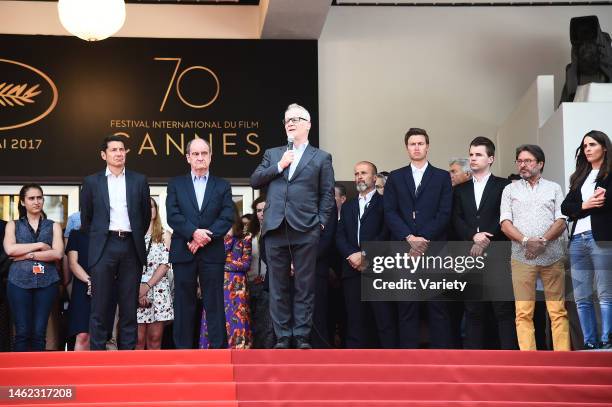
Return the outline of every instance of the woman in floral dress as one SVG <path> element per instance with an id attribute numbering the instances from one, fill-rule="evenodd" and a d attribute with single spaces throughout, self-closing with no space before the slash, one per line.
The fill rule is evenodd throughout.
<path id="1" fill-rule="evenodd" d="M 226 258 L 224 280 L 224 299 L 228 347 L 238 349 L 249 349 L 252 345 L 251 320 L 249 308 L 246 273 L 250 268 L 252 257 L 251 235 L 245 233 L 237 208 L 235 208 L 234 224 L 225 237 L 224 241 L 226 253 Z M 202 318 L 199 348 L 209 348 L 208 339 L 206 317 L 205 311 L 203 311 Z"/>
<path id="2" fill-rule="evenodd" d="M 174 312 L 171 291 L 171 285 L 168 275 L 170 269 L 169 258 L 169 239 L 162 227 L 158 212 L 158 206 L 154 199 L 150 197 L 152 214 L 150 225 L 145 237 L 145 244 L 147 256 L 147 263 L 143 268 L 139 294 L 139 307 L 137 311 L 138 331 L 138 341 L 135 349 L 161 349 L 161 342 L 163 334 L 164 324 L 174 319 Z"/>

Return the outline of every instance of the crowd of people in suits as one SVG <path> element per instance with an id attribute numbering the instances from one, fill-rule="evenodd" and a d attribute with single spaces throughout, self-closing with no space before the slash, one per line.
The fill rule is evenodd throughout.
<path id="1" fill-rule="evenodd" d="M 118 349 L 203 348 L 399 348 L 538 349 L 538 332 L 545 326 L 537 317 L 537 286 L 543 291 L 554 350 L 611 348 L 612 319 L 612 173 L 611 141 L 605 133 L 594 130 L 586 133 L 576 151 L 576 169 L 571 177 L 567 196 L 559 185 L 542 177 L 546 156 L 538 145 L 520 145 L 515 152 L 517 175 L 503 179 L 492 174 L 496 145 L 486 137 L 476 137 L 468 147 L 469 158 L 451 159 L 448 172 L 428 163 L 430 139 L 425 129 L 410 128 L 403 137 L 410 164 L 389 173 L 379 171 L 374 163 L 363 160 L 354 165 L 355 198 L 347 199 L 346 184 L 335 183 L 331 156 L 307 142 L 311 123 L 309 111 L 294 103 L 287 108 L 283 121 L 289 144 L 267 150 L 251 177 L 251 186 L 263 192 L 253 203 L 251 216 L 241 216 L 232 199 L 230 182 L 211 174 L 212 151 L 207 140 L 196 138 L 186 145 L 186 159 L 191 172 L 171 179 L 167 187 L 166 217 L 172 233 L 163 229 L 157 202 L 150 195 L 146 176 L 126 169 L 126 152 L 122 137 L 106 136 L 100 148 L 105 170 L 85 178 L 81 193 L 81 213 L 71 217 L 63 238 L 61 226 L 45 217 L 43 189 L 35 183 L 22 186 L 19 196 L 19 219 L 3 224 L 3 254 L 0 263 L 7 277 L 6 297 L 14 326 L 13 351 L 44 351 L 48 319 L 60 286 L 73 280 L 66 335 L 74 337 L 74 350 L 105 350 L 114 340 Z M 362 277 L 367 267 L 364 242 L 405 242 L 405 250 L 413 257 L 426 256 L 438 242 L 469 241 L 471 255 L 482 256 L 504 241 L 511 245 L 511 258 L 506 265 L 492 264 L 488 267 L 502 268 L 514 295 L 513 301 L 365 301 L 362 297 Z M 575 313 L 580 324 L 570 324 Z M 575 301 L 567 301 L 568 290 Z"/>

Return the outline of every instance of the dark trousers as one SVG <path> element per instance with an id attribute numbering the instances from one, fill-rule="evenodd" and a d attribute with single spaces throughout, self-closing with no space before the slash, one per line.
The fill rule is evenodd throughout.
<path id="1" fill-rule="evenodd" d="M 329 298 L 328 296 L 329 280 L 328 276 L 317 274 L 316 276 L 315 289 L 315 302 L 313 316 L 312 347 L 319 349 L 332 348 L 330 335 L 328 329 L 328 316 Z"/>
<path id="2" fill-rule="evenodd" d="M 116 297 L 119 310 L 118 335 L 118 350 L 135 350 L 137 339 L 137 314 L 139 287 L 142 273 L 142 265 L 139 260 L 132 236 L 121 238 L 113 235 L 109 235 L 99 261 L 90 270 L 92 287 L 90 323 L 90 350 L 105 350 L 107 341 L 112 333 L 112 323 L 109 327 L 108 321 L 113 319 L 115 311 L 113 302 Z"/>
<path id="3" fill-rule="evenodd" d="M 195 326 L 201 321 L 201 314 L 197 314 L 197 282 L 198 278 L 202 295 L 202 304 L 205 311 L 208 331 L 209 348 L 214 349 L 227 348 L 227 337 L 224 304 L 224 293 L 223 289 L 224 275 L 224 263 L 206 263 L 201 251 L 196 253 L 195 259 L 190 262 L 173 264 L 175 290 L 173 335 L 176 349 L 192 349 L 197 348 L 197 342 L 195 332 L 199 332 L 199 326 Z"/>
<path id="4" fill-rule="evenodd" d="M 343 279 L 343 287 L 347 316 L 346 341 L 346 347 L 350 349 L 369 348 L 375 346 L 379 346 L 385 349 L 392 349 L 398 347 L 397 313 L 394 303 L 381 301 L 362 301 L 361 296 L 361 278 L 357 277 Z"/>
<path id="5" fill-rule="evenodd" d="M 404 301 L 397 303 L 398 309 L 399 331 L 399 348 L 415 349 L 419 347 L 419 341 L 420 325 L 419 312 L 421 304 L 427 307 L 428 320 L 429 324 L 430 347 L 440 349 L 448 349 L 452 347 L 451 329 L 451 323 L 447 303 L 437 301 L 419 302 Z"/>
<path id="6" fill-rule="evenodd" d="M 46 335 L 47 325 L 51 309 L 59 292 L 57 282 L 42 288 L 25 289 L 8 282 L 7 291 L 7 296 L 15 326 L 15 334 L 14 351 L 18 352 L 31 351 L 44 351 L 46 343 Z"/>
<path id="7" fill-rule="evenodd" d="M 466 324 L 466 336 L 464 346 L 467 349 L 486 349 L 485 339 L 486 317 L 487 307 L 491 304 L 496 321 L 499 339 L 499 345 L 501 349 L 511 350 L 518 349 L 515 320 L 515 311 L 514 302 L 506 301 L 495 301 L 491 302 L 465 302 Z"/>
<path id="8" fill-rule="evenodd" d="M 310 337 L 315 295 L 315 271 L 317 248 L 317 242 L 320 235 L 320 228 L 317 226 L 306 232 L 299 232 L 284 222 L 276 229 L 265 234 L 270 298 L 270 312 L 277 338 L 295 336 Z M 293 300 L 291 296 L 291 288 L 290 267 L 292 262 L 294 266 L 293 291 Z"/>
<path id="9" fill-rule="evenodd" d="M 463 334 L 464 334 L 463 329 L 464 329 L 463 324 L 465 311 L 464 302 L 462 301 L 449 301 L 447 305 L 448 305 L 449 314 L 451 325 L 451 332 L 452 348 L 457 349 L 461 349 L 464 347 Z"/>

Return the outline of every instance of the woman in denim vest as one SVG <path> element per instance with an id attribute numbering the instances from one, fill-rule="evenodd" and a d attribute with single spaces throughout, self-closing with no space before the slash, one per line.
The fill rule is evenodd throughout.
<path id="1" fill-rule="evenodd" d="M 22 187 L 19 194 L 19 220 L 9 222 L 6 227 L 4 242 L 4 250 L 13 261 L 9 270 L 7 294 L 15 327 L 14 351 L 45 351 L 47 323 L 53 302 L 58 294 L 59 275 L 55 263 L 62 259 L 63 251 L 62 231 L 60 225 L 46 218 L 43 208 L 44 201 L 42 188 L 36 184 L 27 184 Z"/>
<path id="2" fill-rule="evenodd" d="M 612 173 L 612 156 L 610 139 L 604 132 L 593 130 L 584 136 L 576 153 L 576 170 L 570 178 L 570 190 L 562 205 L 562 212 L 574 222 L 572 229 L 570 248 L 571 271 L 574 294 L 581 326 L 583 332 L 585 349 L 610 348 L 612 324 Z M 593 293 L 596 291 L 601 312 L 602 330 L 598 336 L 596 312 L 593 302 Z"/>

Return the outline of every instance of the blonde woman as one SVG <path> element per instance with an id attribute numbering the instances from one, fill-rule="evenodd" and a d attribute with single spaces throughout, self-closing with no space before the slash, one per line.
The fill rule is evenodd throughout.
<path id="1" fill-rule="evenodd" d="M 163 332 L 164 322 L 174 320 L 174 312 L 170 282 L 168 278 L 168 272 L 170 268 L 169 259 L 169 236 L 163 230 L 159 216 L 158 205 L 154 199 L 150 197 L 151 205 L 151 221 L 145 237 L 145 244 L 147 256 L 147 262 L 143 269 L 139 293 L 139 307 L 137 311 L 138 331 L 138 340 L 136 349 L 160 349 Z"/>

